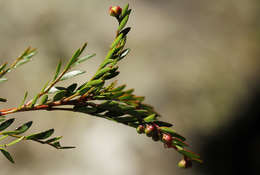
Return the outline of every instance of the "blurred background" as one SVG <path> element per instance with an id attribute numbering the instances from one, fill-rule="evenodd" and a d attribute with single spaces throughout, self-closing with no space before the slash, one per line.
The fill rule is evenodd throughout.
<path id="1" fill-rule="evenodd" d="M 1 174 L 37 175 L 53 175 L 80 174 L 97 175 L 103 174 L 110 175 L 140 175 L 144 174 L 155 175 L 182 175 L 186 174 L 195 175 L 236 174 L 240 173 L 251 174 L 259 174 L 260 138 L 259 120 L 260 108 L 260 79 L 259 75 L 260 67 L 260 41 L 259 32 L 260 2 L 256 0 L 220 0 L 216 1 L 200 0 L 195 1 L 185 0 L 166 0 L 162 1 L 150 0 L 108 0 L 104 1 L 88 0 L 76 0 L 72 1 L 52 0 L 39 1 L 31 0 L 22 1 L 12 0 L 6 1 L 0 0 L 0 58 L 1 64 L 5 61 L 11 62 L 29 46 L 38 48 L 38 53 L 34 60 L 8 75 L 9 81 L 1 85 L 1 97 L 9 98 L 8 104 L 1 103 L 1 108 L 19 105 L 25 91 L 29 90 L 31 98 L 41 89 L 45 82 L 52 77 L 59 59 L 68 60 L 75 50 L 87 41 L 89 45 L 86 53 L 97 53 L 97 56 L 79 67 L 82 70 L 86 70 L 87 74 L 72 80 L 82 83 L 93 74 L 105 55 L 114 37 L 116 28 L 116 21 L 108 15 L 108 8 L 112 5 L 124 5 L 129 2 L 133 12 L 129 21 L 132 30 L 129 35 L 127 46 L 133 49 L 128 57 L 120 63 L 121 74 L 118 78 L 120 84 L 127 83 L 129 88 L 135 88 L 136 94 L 146 96 L 146 103 L 152 104 L 163 117 L 165 121 L 174 123 L 174 128 L 180 133 L 187 137 L 193 151 L 200 153 L 205 162 L 201 165 L 195 163 L 192 169 L 185 170 L 177 168 L 177 163 L 182 157 L 173 150 L 163 149 L 163 145 L 154 142 L 144 136 L 140 136 L 131 128 L 108 121 L 77 113 L 61 112 L 29 112 L 10 115 L 10 117 L 17 117 L 16 126 L 25 121 L 33 120 L 34 124 L 31 131 L 40 131 L 51 128 L 56 128 L 55 134 L 64 136 L 62 143 L 66 146 L 77 146 L 72 150 L 56 150 L 47 146 L 29 142 L 17 144 L 9 149 L 14 156 L 17 164 L 10 164 L 4 157 L 0 156 Z"/>

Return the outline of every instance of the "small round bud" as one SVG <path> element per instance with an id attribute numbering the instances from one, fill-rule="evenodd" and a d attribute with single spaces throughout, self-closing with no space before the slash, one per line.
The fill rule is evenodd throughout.
<path id="1" fill-rule="evenodd" d="M 182 159 L 178 164 L 178 167 L 183 168 L 188 168 L 192 167 L 192 161 L 190 160 L 191 159 L 186 158 Z"/>
<path id="2" fill-rule="evenodd" d="M 112 5 L 109 9 L 109 12 L 110 16 L 119 17 L 122 11 L 122 8 L 119 6 L 113 6 L 112 8 Z"/>
<path id="3" fill-rule="evenodd" d="M 147 125 L 145 129 L 145 132 L 148 137 L 151 137 L 152 136 L 155 129 L 156 128 L 152 125 Z"/>
<path id="4" fill-rule="evenodd" d="M 169 134 L 163 134 L 162 139 L 163 142 L 168 145 L 171 145 L 172 141 L 172 136 Z"/>
<path id="5" fill-rule="evenodd" d="M 141 134 L 144 133 L 145 129 L 146 128 L 142 125 L 139 125 L 136 129 L 137 133 Z"/>

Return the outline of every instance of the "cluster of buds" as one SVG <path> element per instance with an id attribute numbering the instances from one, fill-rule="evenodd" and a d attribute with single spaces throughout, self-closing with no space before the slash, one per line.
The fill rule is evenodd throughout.
<path id="1" fill-rule="evenodd" d="M 165 147 L 169 148 L 172 147 L 172 141 L 173 139 L 171 135 L 166 133 L 162 133 L 160 130 L 160 128 L 156 125 L 152 123 L 147 124 L 139 125 L 136 129 L 139 134 L 145 133 L 148 137 L 153 137 L 151 138 L 155 141 L 157 141 L 161 140 L 165 145 Z"/>

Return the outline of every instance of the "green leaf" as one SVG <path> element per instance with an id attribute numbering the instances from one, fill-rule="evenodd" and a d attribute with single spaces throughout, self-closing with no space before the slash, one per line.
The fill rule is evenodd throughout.
<path id="1" fill-rule="evenodd" d="M 108 72 L 113 68 L 107 67 L 104 68 L 98 71 L 94 77 L 94 79 L 98 79 L 104 75 L 104 74 Z"/>
<path id="2" fill-rule="evenodd" d="M 49 143 L 57 141 L 61 139 L 63 137 L 61 136 L 57 137 L 56 137 L 46 140 L 45 143 Z"/>
<path id="3" fill-rule="evenodd" d="M 156 118 L 156 114 L 152 114 L 147 117 L 143 119 L 145 120 L 143 121 L 150 123 L 148 122 L 153 122 Z"/>
<path id="4" fill-rule="evenodd" d="M 160 127 L 163 126 L 167 127 L 171 127 L 174 126 L 170 123 L 165 122 L 161 121 L 154 121 L 154 123 Z"/>
<path id="5" fill-rule="evenodd" d="M 79 64 L 83 62 L 88 60 L 93 57 L 97 55 L 95 53 L 93 54 L 89 54 L 78 59 L 77 60 L 72 66 L 74 66 Z"/>
<path id="6" fill-rule="evenodd" d="M 16 119 L 12 118 L 10 119 L 9 119 L 4 122 L 0 124 L 0 131 L 2 131 L 9 127 L 14 121 Z"/>
<path id="7" fill-rule="evenodd" d="M 53 101 L 57 101 L 62 99 L 62 98 L 66 96 L 67 92 L 64 90 L 60 90 L 62 91 L 58 91 L 55 95 L 54 94 Z"/>
<path id="8" fill-rule="evenodd" d="M 5 149 L 4 148 L 0 148 L 1 153 L 11 162 L 14 163 L 14 161 L 12 157 L 9 152 Z"/>
<path id="9" fill-rule="evenodd" d="M 120 19 L 121 18 L 124 18 L 128 11 L 129 5 L 128 3 L 123 9 L 121 15 Z"/>
<path id="10" fill-rule="evenodd" d="M 120 31 L 125 27 L 127 23 L 129 18 L 129 14 L 125 16 L 120 23 L 118 29 L 118 31 Z"/>
<path id="11" fill-rule="evenodd" d="M 62 61 L 60 60 L 56 68 L 56 70 L 53 80 L 54 82 L 56 80 L 60 72 L 61 67 L 62 63 Z"/>
<path id="12" fill-rule="evenodd" d="M 63 75 L 61 79 L 59 80 L 61 81 L 69 79 L 74 77 L 85 73 L 85 71 L 78 70 L 74 70 L 74 71 L 69 72 Z"/>
<path id="13" fill-rule="evenodd" d="M 78 49 L 74 54 L 65 67 L 65 70 L 68 70 L 77 60 L 81 53 L 81 49 Z"/>
<path id="14" fill-rule="evenodd" d="M 160 127 L 160 129 L 162 132 L 170 134 L 174 137 L 176 137 L 182 140 L 183 141 L 187 140 L 182 136 L 177 133 L 172 129 L 167 127 Z"/>
<path id="15" fill-rule="evenodd" d="M 39 104 L 40 105 L 46 104 L 46 103 L 48 100 L 48 95 L 46 94 L 42 96 L 41 101 Z"/>
<path id="16" fill-rule="evenodd" d="M 183 148 L 183 147 L 176 145 L 177 151 L 185 156 L 186 156 L 191 159 L 194 160 L 192 159 L 196 160 L 194 159 L 200 159 L 200 156 L 197 154 Z"/>
<path id="17" fill-rule="evenodd" d="M 67 90 L 72 93 L 74 92 L 74 91 L 77 87 L 77 83 L 75 83 L 71 84 L 71 85 L 67 87 Z"/>
<path id="18" fill-rule="evenodd" d="M 14 140 L 11 142 L 5 145 L 7 146 L 11 146 L 21 141 L 26 137 L 24 136 L 23 136 L 19 138 Z"/>
<path id="19" fill-rule="evenodd" d="M 30 121 L 26 123 L 17 128 L 15 131 L 16 134 L 21 134 L 27 131 L 31 126 L 33 122 L 31 121 Z"/>
<path id="20" fill-rule="evenodd" d="M 45 139 L 49 137 L 54 133 L 54 129 L 49 129 L 49 130 L 42 132 L 30 135 L 31 136 L 29 136 L 24 137 L 28 140 L 40 140 Z"/>
<path id="21" fill-rule="evenodd" d="M 5 77 L 1 78 L 0 79 L 0 83 L 7 81 L 7 78 L 3 78 Z"/>
<path id="22" fill-rule="evenodd" d="M 124 57 L 128 55 L 128 53 L 132 50 L 129 48 L 124 50 L 123 50 L 121 54 L 120 55 L 118 60 L 122 60 Z"/>
<path id="23" fill-rule="evenodd" d="M 36 103 L 39 97 L 39 94 L 38 94 L 36 95 L 35 95 L 30 105 L 30 108 L 34 107 L 34 106 Z"/>
<path id="24" fill-rule="evenodd" d="M 21 103 L 18 108 L 21 108 L 23 106 L 28 95 L 28 91 L 26 91 L 23 99 Z"/>
<path id="25" fill-rule="evenodd" d="M 123 37 L 123 33 L 122 33 L 118 36 L 117 37 L 111 45 L 111 49 L 112 48 L 116 47 L 122 38 Z"/>
<path id="26" fill-rule="evenodd" d="M 7 99 L 1 98 L 0 97 L 0 102 L 7 102 Z"/>

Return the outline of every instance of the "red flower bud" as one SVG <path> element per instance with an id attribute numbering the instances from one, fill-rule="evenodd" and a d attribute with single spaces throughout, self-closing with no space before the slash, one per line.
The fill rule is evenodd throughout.
<path id="1" fill-rule="evenodd" d="M 141 134 L 144 133 L 145 127 L 143 125 L 139 125 L 136 129 L 137 133 Z"/>
<path id="2" fill-rule="evenodd" d="M 122 8 L 119 6 L 113 6 L 112 8 L 112 5 L 109 9 L 109 12 L 110 16 L 119 17 L 122 11 Z"/>
<path id="3" fill-rule="evenodd" d="M 168 145 L 171 145 L 172 141 L 172 136 L 169 134 L 163 134 L 162 139 L 163 142 Z"/>
<path id="4" fill-rule="evenodd" d="M 145 129 L 145 132 L 148 137 L 151 137 L 155 129 L 154 125 L 147 125 Z"/>

